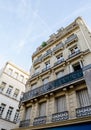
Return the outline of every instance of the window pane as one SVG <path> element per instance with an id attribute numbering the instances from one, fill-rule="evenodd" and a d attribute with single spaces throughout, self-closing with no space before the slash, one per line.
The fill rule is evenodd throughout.
<path id="1" fill-rule="evenodd" d="M 42 103 L 39 105 L 39 116 L 45 116 L 46 114 L 46 102 Z"/>
<path id="2" fill-rule="evenodd" d="M 30 119 L 31 115 L 31 108 L 33 107 L 27 107 L 26 110 L 25 115 L 25 119 Z"/>
<path id="3" fill-rule="evenodd" d="M 77 92 L 77 99 L 78 107 L 83 107 L 91 105 L 90 100 L 87 89 L 83 89 L 85 90 L 81 90 Z"/>

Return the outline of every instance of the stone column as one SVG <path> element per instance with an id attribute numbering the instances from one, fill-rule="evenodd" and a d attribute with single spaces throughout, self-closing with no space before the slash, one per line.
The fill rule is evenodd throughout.
<path id="1" fill-rule="evenodd" d="M 50 98 L 47 99 L 47 121 L 50 122 L 51 122 L 51 115 L 54 113 L 55 109 L 54 111 L 55 106 L 55 102 L 53 93 L 50 93 Z"/>
<path id="2" fill-rule="evenodd" d="M 76 95 L 76 91 L 75 93 L 73 86 L 70 86 L 70 90 L 66 93 L 66 97 L 67 109 L 69 112 L 69 118 L 73 118 L 77 115 L 75 115 L 76 111 L 75 110 L 77 107 Z"/>

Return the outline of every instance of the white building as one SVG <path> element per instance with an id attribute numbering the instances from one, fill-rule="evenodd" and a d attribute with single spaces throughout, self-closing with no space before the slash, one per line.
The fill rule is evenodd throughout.
<path id="1" fill-rule="evenodd" d="M 19 101 L 22 95 L 25 91 L 25 85 L 27 80 L 29 76 L 28 73 L 23 70 L 12 63 L 11 62 L 7 62 L 5 66 L 0 72 L 0 130 L 9 130 L 16 127 L 16 123 L 20 122 L 19 121 L 19 110 L 18 105 L 19 107 Z"/>

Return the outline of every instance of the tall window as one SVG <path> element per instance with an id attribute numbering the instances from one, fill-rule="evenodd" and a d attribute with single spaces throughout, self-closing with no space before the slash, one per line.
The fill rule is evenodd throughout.
<path id="1" fill-rule="evenodd" d="M 46 114 L 46 102 L 42 102 L 44 103 L 39 104 L 39 116 L 45 116 Z"/>
<path id="2" fill-rule="evenodd" d="M 9 68 L 8 74 L 11 75 L 12 75 L 13 69 Z"/>
<path id="3" fill-rule="evenodd" d="M 84 90 L 77 91 L 77 101 L 78 107 L 83 107 L 91 105 L 90 99 L 88 93 L 87 89 L 82 89 Z"/>
<path id="4" fill-rule="evenodd" d="M 19 89 L 15 89 L 15 91 L 13 95 L 14 98 L 18 98 L 17 97 L 19 93 Z"/>
<path id="5" fill-rule="evenodd" d="M 19 120 L 19 110 L 16 110 L 16 112 L 14 118 L 14 122 L 16 122 L 16 124 Z"/>
<path id="6" fill-rule="evenodd" d="M 57 78 L 59 78 L 63 76 L 64 75 L 64 71 L 63 70 L 57 73 L 56 74 Z"/>
<path id="7" fill-rule="evenodd" d="M 60 96 L 62 97 L 58 97 L 56 100 L 56 112 L 62 112 L 67 110 L 66 101 L 66 97 L 64 96 Z"/>
<path id="8" fill-rule="evenodd" d="M 11 86 L 9 86 L 6 92 L 7 95 L 10 95 L 12 91 L 13 87 Z"/>
<path id="9" fill-rule="evenodd" d="M 23 82 L 24 78 L 24 76 L 22 75 L 20 75 L 20 81 Z"/>
<path id="10" fill-rule="evenodd" d="M 36 83 L 32 85 L 31 86 L 32 91 L 33 89 L 37 88 L 37 83 Z"/>
<path id="11" fill-rule="evenodd" d="M 70 49 L 70 53 L 73 54 L 79 51 L 79 48 L 76 46 Z"/>
<path id="12" fill-rule="evenodd" d="M 1 117 L 3 113 L 6 106 L 6 105 L 2 103 L 0 106 L 0 117 Z"/>
<path id="13" fill-rule="evenodd" d="M 1 93 L 4 89 L 6 85 L 5 81 L 4 83 L 3 81 L 0 86 L 0 91 Z"/>
<path id="14" fill-rule="evenodd" d="M 6 115 L 6 119 L 9 120 L 10 120 L 12 114 L 13 108 L 14 107 L 9 107 L 9 108 Z"/>
<path id="15" fill-rule="evenodd" d="M 35 69 L 35 73 L 38 73 L 40 68 L 39 67 Z"/>
<path id="16" fill-rule="evenodd" d="M 49 61 L 45 63 L 46 69 L 49 69 L 50 67 L 50 61 Z"/>
<path id="17" fill-rule="evenodd" d="M 63 61 L 64 60 L 63 55 L 62 53 L 61 55 L 59 55 L 55 58 L 57 58 L 57 61 Z"/>
<path id="18" fill-rule="evenodd" d="M 32 107 L 26 107 L 25 116 L 25 120 L 30 119 L 31 115 L 31 111 Z"/>
<path id="19" fill-rule="evenodd" d="M 18 78 L 18 73 L 16 71 L 14 74 L 14 78 L 18 79 L 16 78 Z"/>
<path id="20" fill-rule="evenodd" d="M 45 84 L 49 82 L 49 78 L 45 78 L 44 80 L 43 78 L 43 84 Z"/>

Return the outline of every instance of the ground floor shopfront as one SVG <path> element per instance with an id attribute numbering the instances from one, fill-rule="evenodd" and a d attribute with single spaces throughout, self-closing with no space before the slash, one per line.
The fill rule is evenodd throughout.
<path id="1" fill-rule="evenodd" d="M 43 129 L 44 130 L 91 130 L 91 123 L 83 123 L 85 124 L 80 124 L 72 125 L 64 126 L 51 128 Z"/>

